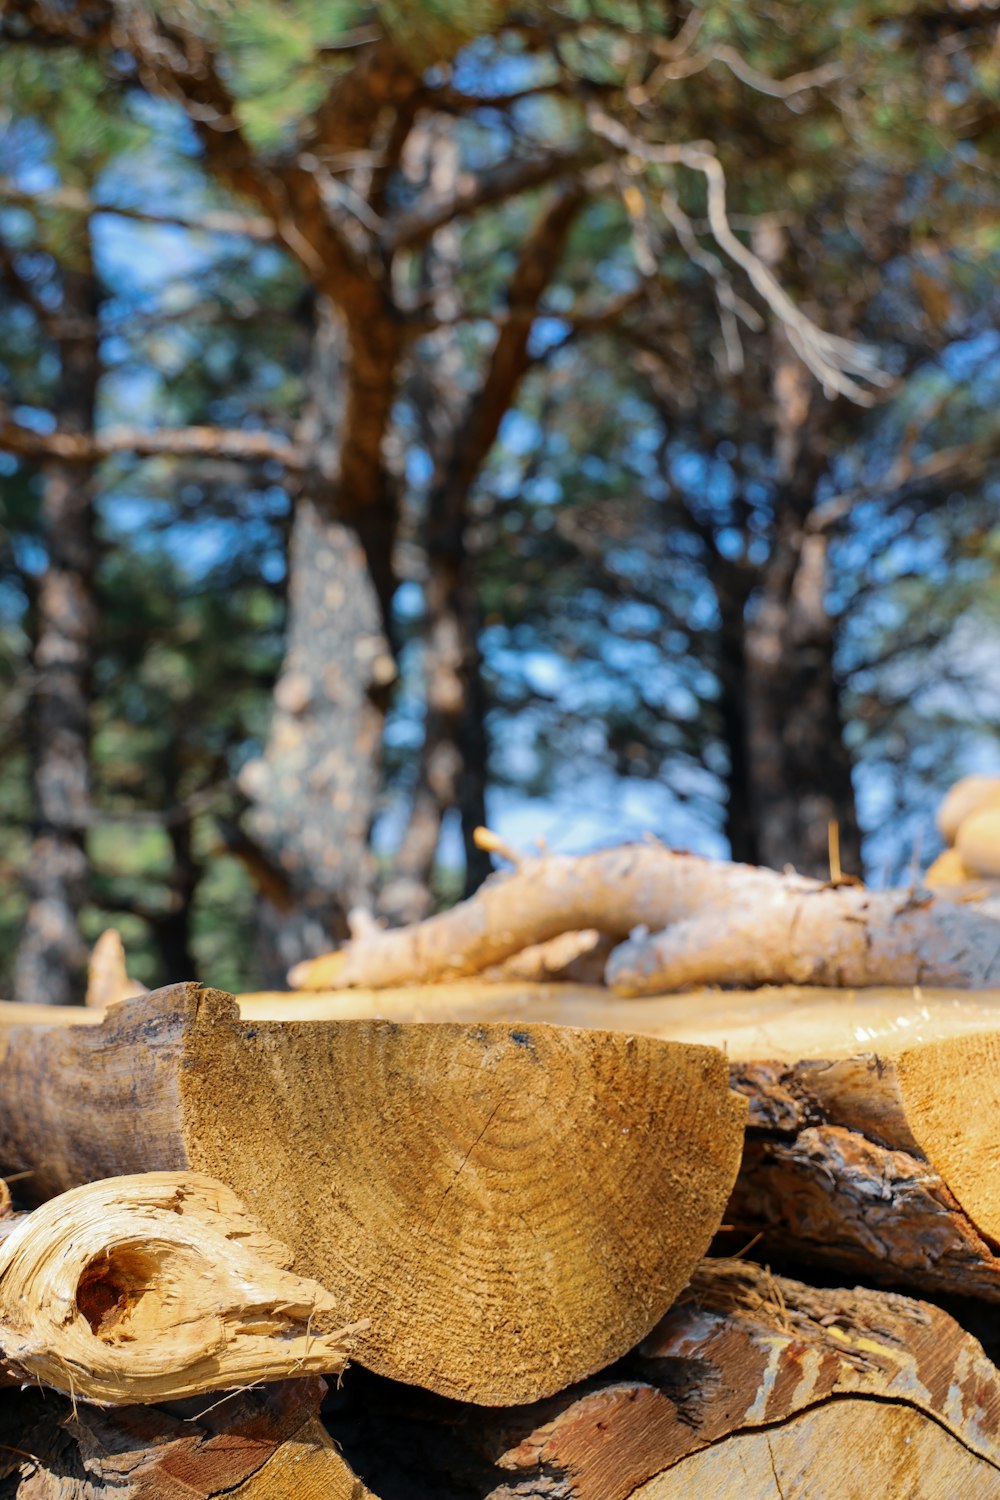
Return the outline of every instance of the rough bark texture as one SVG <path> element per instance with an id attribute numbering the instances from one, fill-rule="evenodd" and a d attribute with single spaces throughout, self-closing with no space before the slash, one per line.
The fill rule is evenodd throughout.
<path id="1" fill-rule="evenodd" d="M 201 1397 L 154 1407 L 130 1407 L 104 1411 L 32 1392 L 6 1394 L 0 1398 L 0 1494 L 3 1500 L 222 1500 L 376 1500 L 339 1454 L 318 1418 L 326 1387 L 320 1379 L 312 1377 L 229 1394 L 219 1399 Z"/>
<path id="2" fill-rule="evenodd" d="M 743 987 L 791 982 L 846 986 L 926 984 L 985 988 L 1000 979 L 1000 923 L 978 911 L 910 891 L 875 892 L 852 886 L 834 888 L 817 881 L 675 853 L 656 845 L 635 845 L 577 857 L 524 858 L 514 872 L 493 878 L 472 898 L 444 914 L 390 933 L 371 928 L 340 951 L 299 966 L 289 977 L 295 986 L 318 989 L 363 985 L 375 987 L 452 978 L 485 970 L 530 946 L 565 933 L 592 927 L 619 939 L 641 926 L 656 935 L 635 934 L 611 953 L 604 977 L 617 992 L 628 995 L 720 984 Z"/>
<path id="3" fill-rule="evenodd" d="M 24 1003 L 60 1004 L 83 1001 L 88 953 L 79 929 L 79 915 L 87 898 L 89 873 L 85 842 L 91 807 L 90 744 L 90 690 L 96 622 L 95 580 L 94 477 L 91 466 L 53 458 L 43 464 L 41 520 L 47 564 L 38 589 L 29 726 L 34 825 L 26 875 L 28 906 L 16 959 L 15 996 Z M 75 246 L 77 265 L 63 269 L 58 345 L 60 370 L 55 404 L 67 432 L 84 435 L 92 433 L 100 368 L 98 317 L 100 294 L 90 260 L 88 221 Z"/>
<path id="4" fill-rule="evenodd" d="M 827 1265 L 877 1282 L 1000 1301 L 1000 1260 L 996 1253 L 998 1222 L 990 1165 L 997 1145 L 987 1134 L 996 1117 L 995 1108 L 982 1121 L 975 1107 L 988 1095 L 996 1095 L 996 1033 L 974 1033 L 943 1041 L 928 1041 L 903 1051 L 895 1060 L 886 1053 L 794 1064 L 733 1063 L 733 1084 L 750 1098 L 750 1120 L 741 1173 L 726 1215 L 740 1239 L 761 1232 L 760 1252 L 786 1263 L 803 1262 Z M 956 1049 L 964 1055 L 965 1072 L 950 1072 L 946 1063 Z M 965 1107 L 956 1100 L 956 1088 L 967 1094 Z"/>
<path id="5" fill-rule="evenodd" d="M 486 1414 L 362 1381 L 339 1396 L 330 1425 L 350 1462 L 384 1494 L 404 1494 L 411 1500 L 448 1495 L 454 1500 L 623 1500 L 749 1494 L 764 1500 L 834 1500 L 885 1495 L 996 1497 L 1000 1492 L 1000 1377 L 978 1343 L 938 1308 L 900 1296 L 859 1290 L 815 1290 L 748 1264 L 707 1260 L 661 1324 L 631 1357 L 586 1385 L 536 1406 Z M 762 1454 L 766 1467 L 766 1486 L 758 1473 Z"/>
<path id="6" fill-rule="evenodd" d="M 807 523 L 816 505 L 817 487 L 831 459 L 829 405 L 800 359 L 783 327 L 776 325 L 770 332 L 772 410 L 769 425 L 774 491 L 774 519 L 769 556 L 761 571 L 759 591 L 747 610 L 745 643 L 748 750 L 758 860 L 779 871 L 789 865 L 816 879 L 829 875 L 828 824 L 837 822 L 843 869 L 857 876 L 862 871 L 859 827 L 835 661 L 835 623 L 828 608 L 827 533 L 808 529 Z M 760 222 L 753 237 L 757 254 L 779 274 L 786 249 L 786 234 L 772 222 Z"/>
<path id="7" fill-rule="evenodd" d="M 245 768 L 240 783 L 253 802 L 252 829 L 264 853 L 286 882 L 280 903 L 263 894 L 259 950 L 266 979 L 272 983 L 290 962 L 321 950 L 332 936 L 345 936 L 347 912 L 355 905 L 371 905 L 375 869 L 368 844 L 379 784 L 381 738 L 387 693 L 396 671 L 373 578 L 358 533 L 342 520 L 340 488 L 320 475 L 335 469 L 342 444 L 342 400 L 343 336 L 332 309 L 322 301 L 317 313 L 308 440 L 318 458 L 317 471 L 297 497 L 290 544 L 286 657 L 274 692 L 272 722 L 263 758 Z M 386 567 L 391 567 L 392 526 L 380 541 Z"/>
<path id="8" fill-rule="evenodd" d="M 338 1328 L 333 1312 L 336 1300 L 318 1284 L 288 1271 L 292 1256 L 285 1246 L 272 1239 L 225 1185 L 197 1174 L 152 1172 L 130 1177 L 116 1177 L 68 1191 L 22 1217 L 0 1245 L 0 1354 L 5 1372 L 24 1380 L 34 1379 L 74 1397 L 109 1405 L 158 1402 L 300 1374 L 343 1372 L 354 1330 Z"/>
<path id="9" fill-rule="evenodd" d="M 6 1028 L 0 1070 L 0 1170 L 29 1172 L 25 1189 L 41 1197 L 103 1176 L 151 1170 L 194 1170 L 225 1181 L 273 1236 L 292 1247 L 298 1271 L 333 1291 L 340 1326 L 371 1318 L 351 1356 L 384 1374 L 485 1403 L 521 1400 L 553 1392 L 616 1358 L 645 1334 L 679 1290 L 718 1226 L 739 1162 L 746 1105 L 730 1089 L 721 1052 L 608 1033 L 533 1026 L 398 1025 L 376 1022 L 303 1026 L 241 1021 L 229 996 L 179 985 L 114 1008 L 102 1026 Z"/>

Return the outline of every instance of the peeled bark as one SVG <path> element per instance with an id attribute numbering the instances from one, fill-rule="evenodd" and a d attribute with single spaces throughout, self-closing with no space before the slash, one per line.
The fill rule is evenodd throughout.
<path id="1" fill-rule="evenodd" d="M 640 925 L 655 935 L 635 934 L 612 953 L 604 977 L 619 994 L 633 995 L 719 984 L 741 987 L 792 982 L 840 986 L 897 985 L 956 985 L 983 989 L 1000 980 L 1000 924 L 971 908 L 906 891 L 876 892 L 853 886 L 838 887 L 753 867 L 725 864 L 651 845 L 628 846 L 577 857 L 524 858 L 512 873 L 493 877 L 473 898 L 442 914 L 408 928 L 386 931 L 371 928 L 339 951 L 296 967 L 289 976 L 294 985 L 312 990 L 361 986 L 378 987 L 453 978 L 486 970 L 530 946 L 569 932 L 592 927 L 622 939 Z"/>
<path id="2" fill-rule="evenodd" d="M 96 624 L 95 574 L 97 555 L 93 510 L 94 482 L 93 465 L 52 458 L 43 465 L 41 517 L 47 563 L 38 588 L 29 729 L 34 823 L 26 873 L 28 905 L 16 958 L 14 995 L 23 1003 L 62 1004 L 83 1001 L 88 953 L 79 929 L 79 915 L 88 897 L 89 869 L 85 841 L 91 810 L 90 725 L 91 681 Z M 92 433 L 100 368 L 98 314 L 100 293 L 90 261 L 88 221 L 75 245 L 79 268 L 63 268 L 58 347 L 61 366 L 56 401 L 62 427 L 72 433 Z"/>
<path id="3" fill-rule="evenodd" d="M 743 1495 L 762 1500 L 866 1500 L 873 1495 L 919 1494 L 922 1500 L 948 1500 L 960 1494 L 990 1500 L 1000 1495 L 1000 1376 L 976 1341 L 938 1308 L 900 1296 L 857 1289 L 819 1291 L 746 1263 L 705 1261 L 678 1302 L 633 1355 L 595 1380 L 540 1405 L 486 1415 L 423 1398 L 369 1388 L 353 1409 L 347 1388 L 342 1419 L 330 1423 L 349 1460 L 385 1493 L 404 1493 L 416 1500 L 452 1492 L 504 1500 L 652 1500 Z M 458 1472 L 467 1481 L 460 1491 L 451 1478 Z"/>
<path id="4" fill-rule="evenodd" d="M 355 1330 L 337 1327 L 334 1298 L 317 1283 L 289 1272 L 290 1251 L 267 1234 L 226 1186 L 197 1174 L 154 1172 L 93 1183 L 64 1193 L 21 1218 L 0 1244 L 0 1356 L 5 1372 L 22 1380 L 33 1379 L 75 1397 L 107 1405 L 159 1402 L 293 1375 L 343 1372 Z"/>
<path id="5" fill-rule="evenodd" d="M 33 1393 L 8 1397 L 0 1422 L 0 1493 L 15 1500 L 223 1500 L 353 1500 L 377 1500 L 350 1469 L 321 1424 L 318 1411 L 327 1387 L 318 1377 L 311 1377 L 232 1393 L 216 1401 L 206 1396 L 154 1407 L 130 1407 L 106 1410 L 63 1402 L 49 1394 L 43 1402 Z M 1 1445 L 9 1430 L 11 1443 Z"/>
<path id="6" fill-rule="evenodd" d="M 383 1374 L 477 1402 L 502 1403 L 546 1395 L 607 1364 L 641 1339 L 676 1295 L 718 1227 L 739 1162 L 745 1106 L 730 1090 L 722 1052 L 625 1036 L 542 1026 L 242 1023 L 230 997 L 182 985 L 114 1008 L 102 1026 L 6 1028 L 0 1068 L 0 1171 L 30 1173 L 24 1187 L 39 1197 L 110 1175 L 152 1170 L 199 1171 L 227 1183 L 273 1236 L 292 1247 L 298 1270 L 332 1291 L 340 1326 L 370 1319 L 351 1356 Z"/>

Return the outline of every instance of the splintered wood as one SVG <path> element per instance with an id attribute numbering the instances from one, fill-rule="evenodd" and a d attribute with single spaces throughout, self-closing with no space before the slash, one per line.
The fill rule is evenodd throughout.
<path id="1" fill-rule="evenodd" d="M 102 1409 L 33 1392 L 0 1394 L 0 1493 L 12 1500 L 223 1500 L 379 1500 L 350 1468 L 323 1426 L 319 1411 L 327 1388 L 322 1380 L 312 1377 L 233 1392 L 216 1401 L 202 1397 L 152 1406 Z"/>
<path id="2" fill-rule="evenodd" d="M 340 1373 L 358 1329 L 336 1327 L 335 1299 L 320 1285 L 290 1272 L 290 1251 L 267 1234 L 226 1185 L 192 1173 L 152 1172 L 102 1181 L 67 1192 L 22 1217 L 0 1246 L 0 1358 L 9 1376 L 35 1379 L 75 1397 L 105 1403 L 155 1402 L 302 1373 Z"/>
<path id="3" fill-rule="evenodd" d="M 273 1236 L 293 1250 L 296 1269 L 330 1291 L 341 1326 L 371 1320 L 353 1342 L 352 1358 L 382 1373 L 465 1399 L 494 1403 L 535 1399 L 599 1369 L 634 1345 L 677 1296 L 719 1225 L 739 1164 L 747 1103 L 729 1090 L 725 1059 L 717 1049 L 541 1025 L 244 1022 L 230 997 L 193 986 L 177 986 L 114 1008 L 101 1027 L 8 1028 L 0 1069 L 0 1159 L 41 1197 L 113 1173 L 163 1169 L 197 1171 L 225 1181 Z M 43 1091 L 49 1107 L 36 1119 L 22 1102 Z"/>

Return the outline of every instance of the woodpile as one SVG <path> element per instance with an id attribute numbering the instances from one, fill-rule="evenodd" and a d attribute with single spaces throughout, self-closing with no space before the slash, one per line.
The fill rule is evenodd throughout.
<path id="1" fill-rule="evenodd" d="M 1000 1497 L 1000 1378 L 991 1326 L 1000 1292 L 1000 995 L 1000 924 L 976 904 L 723 866 L 646 845 L 579 858 L 526 860 L 451 913 L 390 933 L 359 919 L 351 943 L 296 974 L 296 991 L 233 998 L 189 983 L 145 995 L 128 978 L 120 945 L 108 938 L 92 969 L 92 1004 L 73 1013 L 0 1012 L 0 1169 L 15 1195 L 0 1220 L 0 1500 L 210 1500 L 217 1496 L 351 1500 L 672 1500 L 688 1496 L 826 1500 L 876 1495 Z"/>

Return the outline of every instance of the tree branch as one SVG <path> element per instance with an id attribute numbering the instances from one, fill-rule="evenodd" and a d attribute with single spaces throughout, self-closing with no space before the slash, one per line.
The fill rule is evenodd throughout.
<path id="1" fill-rule="evenodd" d="M 717 244 L 745 271 L 755 289 L 781 321 L 797 354 L 827 390 L 845 395 L 858 405 L 871 406 L 876 398 L 858 382 L 859 378 L 882 388 L 893 382 L 878 367 L 876 352 L 871 348 L 823 331 L 798 308 L 763 261 L 735 236 L 728 219 L 725 172 L 710 142 L 654 144 L 647 143 L 596 106 L 587 109 L 588 122 L 596 135 L 626 154 L 652 165 L 683 166 L 700 173 L 706 178 L 709 224 Z"/>
<path id="2" fill-rule="evenodd" d="M 274 242 L 278 237 L 276 226 L 270 218 L 223 211 L 208 211 L 194 218 L 181 214 L 168 214 L 124 205 L 95 202 L 84 190 L 67 186 L 35 191 L 20 188 L 8 178 L 0 178 L 0 198 L 9 204 L 30 208 L 52 208 L 88 216 L 106 214 L 145 224 L 176 227 L 206 234 L 238 236 L 264 242 Z"/>
<path id="3" fill-rule="evenodd" d="M 391 253 L 403 248 L 410 249 L 425 243 L 438 229 L 455 219 L 547 183 L 580 164 L 580 153 L 560 152 L 541 157 L 507 161 L 464 182 L 453 194 L 425 202 L 409 212 L 401 215 L 390 225 L 384 241 L 386 249 Z"/>
<path id="4" fill-rule="evenodd" d="M 83 464 L 99 462 L 111 456 L 128 453 L 138 458 L 161 456 L 226 458 L 249 462 L 276 462 L 295 472 L 302 472 L 309 467 L 309 455 L 290 440 L 266 433 L 202 426 L 174 429 L 145 430 L 126 426 L 114 426 L 92 434 L 80 434 L 61 431 L 42 433 L 11 420 L 0 409 L 0 449 L 20 457 L 43 460 L 52 458 Z"/>
<path id="5" fill-rule="evenodd" d="M 939 450 L 917 463 L 907 460 L 893 466 L 884 478 L 869 485 L 859 486 L 833 496 L 815 509 L 806 522 L 806 530 L 813 534 L 831 530 L 844 519 L 856 505 L 867 499 L 908 494 L 925 487 L 978 480 L 986 476 L 991 465 L 1000 459 L 1000 431 L 985 439 Z"/>

